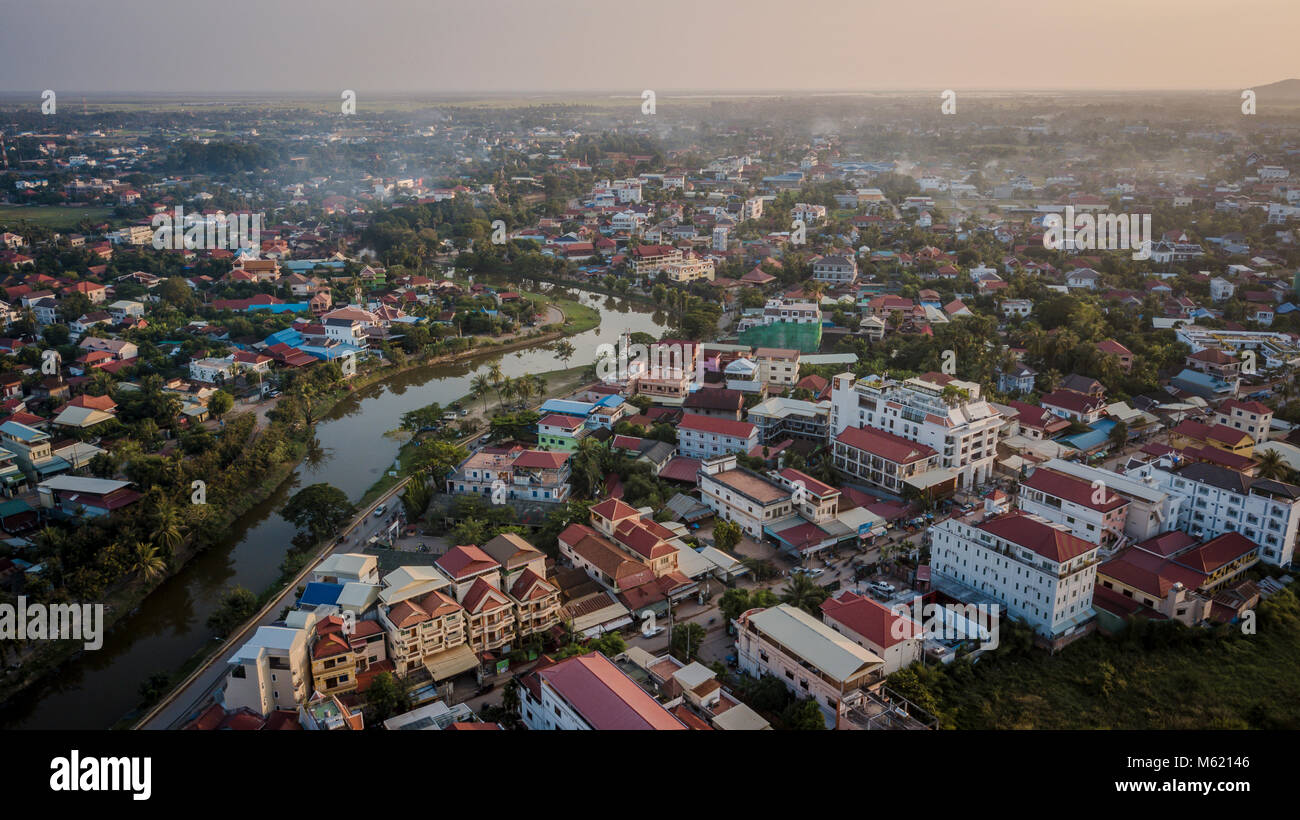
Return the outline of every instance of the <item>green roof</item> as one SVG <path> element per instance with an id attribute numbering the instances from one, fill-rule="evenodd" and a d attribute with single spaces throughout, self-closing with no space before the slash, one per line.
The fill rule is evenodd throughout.
<path id="1" fill-rule="evenodd" d="M 33 511 L 32 507 L 24 501 L 20 499 L 10 499 L 0 504 L 0 517 L 7 517 Z"/>

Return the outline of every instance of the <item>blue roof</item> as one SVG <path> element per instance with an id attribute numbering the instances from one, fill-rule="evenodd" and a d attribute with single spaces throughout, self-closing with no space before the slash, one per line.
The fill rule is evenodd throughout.
<path id="1" fill-rule="evenodd" d="M 261 310 L 265 310 L 275 314 L 287 312 L 307 312 L 310 308 L 310 303 L 301 302 L 297 303 L 267 304 L 258 304 L 250 305 L 248 311 Z"/>
<path id="2" fill-rule="evenodd" d="M 264 342 L 269 346 L 281 343 L 296 347 L 302 343 L 303 339 L 301 333 L 292 328 L 287 328 L 269 335 Z"/>
<path id="3" fill-rule="evenodd" d="M 557 399 L 551 399 L 543 403 L 540 409 L 541 414 L 554 413 L 577 416 L 584 418 L 589 415 L 596 405 L 590 403 Z"/>
<path id="4" fill-rule="evenodd" d="M 312 582 L 307 584 L 303 593 L 298 602 L 299 606 L 312 607 L 323 605 L 336 605 L 344 586 L 337 583 Z"/>
<path id="5" fill-rule="evenodd" d="M 620 395 L 612 394 L 602 398 L 596 402 L 596 406 L 611 407 L 618 407 L 623 403 L 623 399 Z"/>
<path id="6" fill-rule="evenodd" d="M 1061 437 L 1058 441 L 1080 450 L 1085 451 L 1091 450 L 1107 442 L 1111 430 L 1115 427 L 1117 422 L 1111 419 L 1101 419 L 1091 424 L 1090 432 L 1082 433 Z"/>
<path id="7" fill-rule="evenodd" d="M 281 266 L 288 269 L 292 272 L 299 272 L 297 273 L 309 272 L 317 267 L 323 267 L 336 270 L 344 268 L 345 264 L 342 260 L 287 260 L 281 262 Z"/>
<path id="8" fill-rule="evenodd" d="M 342 358 L 350 354 L 355 355 L 360 352 L 362 348 L 347 344 L 339 344 L 329 347 L 325 347 L 310 345 L 299 345 L 298 349 L 324 361 L 330 361 L 338 358 Z"/>

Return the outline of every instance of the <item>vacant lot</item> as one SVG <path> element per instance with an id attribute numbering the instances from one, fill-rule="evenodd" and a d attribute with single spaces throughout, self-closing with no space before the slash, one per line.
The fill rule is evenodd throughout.
<path id="1" fill-rule="evenodd" d="M 1257 635 L 1242 635 L 1240 626 L 1223 627 L 1222 631 L 1129 628 L 1133 634 L 1120 639 L 1091 636 L 1052 656 L 1041 650 L 1012 651 L 1003 632 L 1003 655 L 983 657 L 974 666 L 961 660 L 944 669 L 914 667 L 890 679 L 903 694 L 937 710 L 944 728 L 971 729 L 1203 729 L 1300 728 L 1300 675 L 1300 602 L 1288 589 L 1258 607 Z"/>
<path id="2" fill-rule="evenodd" d="M 22 206 L 12 206 L 0 205 L 0 226 L 11 229 L 16 227 L 24 221 L 56 230 L 67 230 L 86 220 L 99 222 L 109 218 L 112 213 L 112 208 L 106 207 Z"/>

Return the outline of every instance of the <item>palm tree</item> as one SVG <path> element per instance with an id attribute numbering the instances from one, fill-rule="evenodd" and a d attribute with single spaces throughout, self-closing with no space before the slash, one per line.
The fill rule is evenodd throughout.
<path id="1" fill-rule="evenodd" d="M 488 376 L 480 373 L 474 376 L 471 381 L 470 388 L 470 393 L 473 398 L 480 398 L 483 400 L 485 416 L 488 411 L 488 394 L 492 390 L 492 386 Z"/>
<path id="2" fill-rule="evenodd" d="M 802 609 L 812 615 L 817 616 L 819 606 L 828 595 L 827 591 L 814 582 L 810 577 L 801 573 L 791 577 L 789 583 L 782 589 L 780 597 L 782 602 Z"/>
<path id="3" fill-rule="evenodd" d="M 489 368 L 487 376 L 493 387 L 498 393 L 499 404 L 503 404 L 501 393 L 501 387 L 507 378 L 504 375 L 499 362 L 492 364 Z"/>
<path id="4" fill-rule="evenodd" d="M 516 380 L 506 377 L 501 385 L 500 392 L 504 398 L 512 400 L 518 396 L 518 388 Z"/>
<path id="5" fill-rule="evenodd" d="M 131 558 L 131 571 L 139 574 L 147 579 L 156 577 L 165 571 L 167 564 L 166 560 L 156 546 L 143 542 L 137 542 L 134 546 Z"/>
<path id="6" fill-rule="evenodd" d="M 1289 471 L 1288 465 L 1283 461 L 1279 452 L 1275 450 L 1267 450 L 1258 454 L 1258 474 L 1260 478 L 1281 480 L 1285 478 Z"/>
<path id="7" fill-rule="evenodd" d="M 184 536 L 181 517 L 175 506 L 170 502 L 164 499 L 159 501 L 154 511 L 151 523 L 153 528 L 151 535 L 153 541 L 163 547 L 167 555 L 174 555 L 176 550 L 183 542 Z"/>

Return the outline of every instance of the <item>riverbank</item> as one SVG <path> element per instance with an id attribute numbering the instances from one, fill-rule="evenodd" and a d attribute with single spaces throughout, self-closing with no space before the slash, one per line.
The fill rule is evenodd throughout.
<path id="1" fill-rule="evenodd" d="M 538 375 L 546 380 L 547 388 L 538 401 L 528 409 L 536 410 L 547 400 L 568 395 L 591 381 L 587 376 L 588 365 L 545 372 Z M 386 473 L 367 490 L 359 503 L 365 505 L 411 474 L 410 458 L 423 440 L 417 436 L 413 436 L 400 446 L 397 458 L 398 467 L 396 476 Z M 472 407 L 476 399 L 468 395 L 453 401 L 466 407 Z M 472 440 L 487 431 L 481 429 L 463 440 Z M 476 412 L 471 418 L 487 420 L 485 414 Z M 498 403 L 497 410 L 502 409 Z"/>
<path id="2" fill-rule="evenodd" d="M 478 343 L 467 350 L 427 357 L 410 357 L 401 364 L 387 364 L 356 376 L 343 387 L 320 397 L 313 405 L 314 424 L 326 419 L 343 401 L 359 392 L 416 369 L 456 363 L 543 345 L 590 329 L 588 318 L 582 311 L 591 311 L 599 324 L 599 313 L 585 306 L 573 311 L 583 319 L 579 329 L 572 329 L 564 306 L 557 306 L 563 320 L 553 329 L 514 338 L 502 343 Z M 122 620 L 134 613 L 150 595 L 184 570 L 187 565 L 213 543 L 208 539 L 199 540 L 193 532 L 178 548 L 166 572 L 153 578 L 138 576 L 125 581 L 104 597 L 103 637 L 107 638 Z M 0 709 L 13 698 L 55 674 L 65 665 L 78 659 L 86 651 L 81 641 L 49 642 L 22 660 L 20 669 L 0 679 Z M 293 475 L 309 451 L 308 441 L 291 441 L 288 458 L 272 467 L 259 483 L 238 496 L 205 531 L 218 533 L 227 531 L 252 509 L 272 498 Z M 171 675 L 173 680 L 183 675 L 186 666 L 203 662 L 210 654 L 211 649 L 205 647 Z M 282 586 L 282 577 L 268 586 L 259 597 L 271 595 Z M 259 427 L 250 435 L 250 444 L 261 431 Z M 368 497 L 383 494 L 381 489 Z"/>

